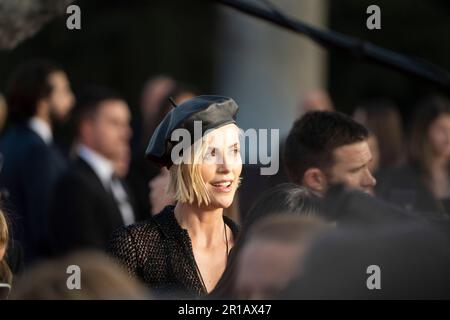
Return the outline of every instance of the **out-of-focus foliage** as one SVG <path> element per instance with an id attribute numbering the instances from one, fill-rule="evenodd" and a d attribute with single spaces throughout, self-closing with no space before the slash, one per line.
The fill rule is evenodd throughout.
<path id="1" fill-rule="evenodd" d="M 0 0 L 0 49 L 12 49 L 20 42 L 27 38 L 32 36 L 41 29 L 42 26 L 58 15 L 62 14 L 73 0 Z"/>

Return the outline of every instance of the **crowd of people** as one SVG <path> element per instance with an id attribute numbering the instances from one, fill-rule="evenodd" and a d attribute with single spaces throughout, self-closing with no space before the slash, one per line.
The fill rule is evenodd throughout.
<path id="1" fill-rule="evenodd" d="M 69 76 L 57 63 L 34 59 L 23 64 L 11 75 L 4 99 L 0 99 L 1 208 L 0 217 L 0 298 L 23 299 L 155 299 L 178 298 L 229 299 L 343 299 L 450 298 L 450 167 L 450 101 L 444 96 L 429 96 L 418 103 L 409 131 L 405 130 L 398 107 L 389 98 L 367 101 L 355 107 L 352 117 L 340 112 L 324 90 L 311 91 L 300 104 L 298 118 L 291 124 L 288 136 L 281 142 L 283 167 L 270 181 L 256 174 L 255 165 L 242 164 L 238 115 L 240 106 L 230 97 L 203 94 L 167 76 L 156 76 L 143 85 L 138 120 L 132 118 L 130 108 L 123 96 L 104 85 L 90 85 L 72 93 Z M 82 268 L 81 289 L 67 286 L 68 266 Z M 70 145 L 61 145 L 55 135 L 55 127 L 72 127 Z M 181 142 L 172 139 L 178 129 L 185 130 L 195 138 L 180 150 Z M 370 269 L 378 267 L 381 284 L 369 285 Z M 203 129 L 200 138 L 193 135 L 196 121 Z M 173 153 L 182 150 L 174 160 Z"/>

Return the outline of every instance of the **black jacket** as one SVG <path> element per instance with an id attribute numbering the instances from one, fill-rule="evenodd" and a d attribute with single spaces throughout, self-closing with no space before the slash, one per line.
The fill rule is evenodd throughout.
<path id="1" fill-rule="evenodd" d="M 50 211 L 50 228 L 51 232 L 53 253 L 56 255 L 64 254 L 77 249 L 105 249 L 107 242 L 114 230 L 124 225 L 124 222 L 116 202 L 111 192 L 105 188 L 100 179 L 93 170 L 85 161 L 80 158 L 76 159 L 62 176 L 56 185 Z M 134 209 L 136 221 L 141 218 L 136 213 Z M 131 195 L 129 195 L 130 203 L 133 204 Z"/>
<path id="2" fill-rule="evenodd" d="M 139 279 L 147 285 L 155 292 L 162 294 L 174 293 L 187 297 L 207 295 L 198 276 L 193 253 L 190 238 L 186 230 L 181 228 L 174 215 L 174 206 L 167 206 L 161 213 L 146 221 L 124 228 L 117 230 L 108 245 L 108 252 L 126 267 L 130 275 Z M 231 229 L 235 240 L 238 232 L 238 226 L 230 219 L 224 216 L 224 221 Z"/>
<path id="3" fill-rule="evenodd" d="M 13 237 L 21 242 L 24 247 L 26 259 L 29 262 L 48 253 L 48 207 L 52 190 L 56 181 L 66 167 L 66 161 L 55 147 L 47 145 L 37 134 L 25 125 L 20 125 L 9 129 L 0 141 L 0 150 L 3 160 L 3 165 L 0 175 L 0 186 L 7 200 L 1 204 L 10 217 Z"/>

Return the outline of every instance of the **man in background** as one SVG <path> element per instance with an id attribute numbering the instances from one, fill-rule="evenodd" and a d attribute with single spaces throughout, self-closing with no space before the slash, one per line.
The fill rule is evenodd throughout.
<path id="1" fill-rule="evenodd" d="M 58 150 L 54 147 L 52 130 L 56 123 L 66 120 L 69 113 L 74 103 L 74 97 L 66 74 L 61 67 L 52 62 L 40 60 L 34 60 L 26 63 L 19 67 L 11 78 L 7 95 L 9 114 L 10 127 L 0 141 L 0 152 L 2 156 L 3 164 L 0 176 L 0 184 L 7 196 L 4 206 L 11 214 L 14 237 L 24 244 L 26 262 L 31 262 L 48 254 L 48 207 L 53 186 L 55 182 L 66 166 L 65 160 Z"/>
<path id="2" fill-rule="evenodd" d="M 50 223 L 53 239 L 53 247 L 56 255 L 66 254 L 76 249 L 102 249 L 107 242 L 112 232 L 119 227 L 133 223 L 138 220 L 130 194 L 120 177 L 126 174 L 129 157 L 128 144 L 131 137 L 130 118 L 130 112 L 127 103 L 118 95 L 106 88 L 100 87 L 90 87 L 81 95 L 75 112 L 77 132 L 75 158 L 67 170 L 59 180 L 56 186 L 51 207 Z"/>

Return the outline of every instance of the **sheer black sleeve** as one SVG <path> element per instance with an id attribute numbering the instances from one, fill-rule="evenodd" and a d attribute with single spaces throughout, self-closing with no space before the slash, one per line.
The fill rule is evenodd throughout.
<path id="1" fill-rule="evenodd" d="M 124 227 L 115 231 L 112 236 L 107 246 L 107 252 L 121 264 L 132 277 L 138 277 L 139 273 L 137 249 L 134 237 L 131 231 L 128 228 Z"/>

